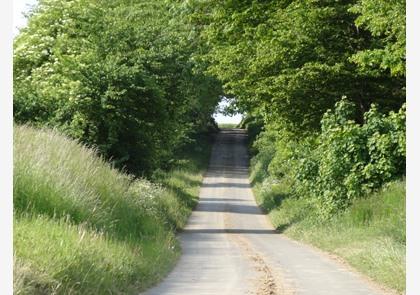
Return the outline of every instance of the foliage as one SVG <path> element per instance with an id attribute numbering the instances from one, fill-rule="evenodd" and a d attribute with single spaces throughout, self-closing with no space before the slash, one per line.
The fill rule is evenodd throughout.
<path id="1" fill-rule="evenodd" d="M 256 139 L 259 134 L 263 131 L 264 127 L 263 119 L 261 117 L 248 114 L 246 114 L 242 119 L 240 123 L 239 124 L 239 128 L 246 129 L 247 131 L 247 135 L 250 151 L 253 155 L 256 151 L 253 149 L 252 144 Z"/>
<path id="2" fill-rule="evenodd" d="M 136 294 L 155 283 L 165 275 L 174 264 L 181 251 L 175 237 L 175 231 L 183 227 L 197 200 L 200 183 L 210 154 L 210 145 L 202 138 L 194 149 L 190 149 L 177 162 L 174 169 L 156 175 L 154 183 L 143 179 L 135 179 L 131 176 L 120 172 L 96 155 L 96 151 L 88 148 L 52 130 L 40 130 L 25 126 L 14 126 L 14 248 L 15 252 L 14 281 L 16 294 L 84 294 L 113 293 Z"/>
<path id="3" fill-rule="evenodd" d="M 47 131 L 37 132 L 27 127 L 18 127 L 16 134 L 15 199 L 16 231 L 17 257 L 17 286 L 28 292 L 55 292 L 54 288 L 72 292 L 84 290 L 95 294 L 100 286 L 110 292 L 132 292 L 128 288 L 138 289 L 135 273 L 146 273 L 141 288 L 156 280 L 178 254 L 173 239 L 173 230 L 182 226 L 194 202 L 195 191 L 186 190 L 185 186 L 199 187 L 199 171 L 192 169 L 187 182 L 183 170 L 169 170 L 182 164 L 174 155 L 186 150 L 192 141 L 200 142 L 197 134 L 218 128 L 211 116 L 222 96 L 231 103 L 225 112 L 244 112 L 246 116 L 241 125 L 249 130 L 253 170 L 251 179 L 261 190 L 266 208 L 276 208 L 282 201 L 292 216 L 284 229 L 301 220 L 331 222 L 345 212 L 364 222 L 375 215 L 369 205 L 357 205 L 366 195 L 405 175 L 405 0 L 344 0 L 217 1 L 119 0 L 41 0 L 30 15 L 28 24 L 14 40 L 14 118 L 17 123 L 29 123 L 36 126 L 51 126 L 97 151 L 117 167 L 162 183 L 158 185 L 120 173 L 94 156 L 94 151 Z M 45 245 L 49 232 L 57 233 L 50 249 L 56 257 L 53 270 L 48 274 L 47 253 L 30 241 L 40 239 L 39 246 Z M 67 249 L 76 249 L 74 259 L 81 268 L 66 268 L 71 251 Z M 155 264 L 141 262 L 142 257 L 156 258 Z M 26 283 L 32 280 L 42 282 L 33 289 Z M 79 281 L 78 270 L 86 273 L 87 280 Z M 108 254 L 113 259 L 110 266 L 103 264 Z M 111 283 L 115 275 L 121 285 Z M 33 256 L 32 248 L 43 255 Z M 90 269 L 88 265 L 98 265 L 97 269 Z"/>
<path id="4" fill-rule="evenodd" d="M 269 132 L 265 132 L 261 134 L 263 135 L 258 136 L 255 141 L 252 141 L 255 155 L 251 160 L 251 166 L 254 168 L 252 169 L 254 173 L 250 176 L 253 183 L 257 181 L 257 182 L 261 182 L 263 179 L 268 177 L 268 167 L 270 164 L 276 151 L 275 147 L 273 143 L 276 139 L 276 134 Z"/>
<path id="5" fill-rule="evenodd" d="M 213 47 L 202 55 L 210 63 L 209 72 L 215 75 L 222 81 L 226 95 L 235 98 L 237 107 L 247 113 L 262 116 L 265 124 L 284 129 L 298 136 L 305 136 L 319 130 L 322 115 L 329 109 L 344 95 L 356 104 L 359 123 L 372 103 L 376 103 L 386 112 L 399 109 L 405 99 L 403 79 L 393 76 L 384 70 L 379 72 L 362 70 L 365 65 L 355 61 L 373 50 L 384 47 L 397 48 L 399 53 L 404 47 L 401 23 L 405 21 L 404 10 L 400 9 L 403 1 L 390 13 L 386 12 L 394 3 L 381 4 L 386 17 L 397 16 L 398 20 L 385 28 L 386 32 L 378 35 L 377 30 L 383 30 L 371 24 L 371 11 L 366 9 L 368 1 L 314 1 L 310 0 L 284 1 L 189 1 L 191 8 L 191 22 L 205 27 L 200 36 Z M 394 67 L 400 69 L 404 62 L 391 50 L 386 58 L 402 61 Z M 361 30 L 358 26 L 367 26 L 367 30 Z M 383 15 L 378 12 L 378 18 Z"/>
<path id="6" fill-rule="evenodd" d="M 311 193 L 320 196 L 322 200 L 320 205 L 323 211 L 328 213 L 338 208 L 345 208 L 351 200 L 364 195 L 375 189 L 379 188 L 385 183 L 405 175 L 405 106 L 397 113 L 392 112 L 387 116 L 380 114 L 374 105 L 365 115 L 365 123 L 361 126 L 351 119 L 351 113 L 355 111 L 353 106 L 344 100 L 338 103 L 334 112 L 327 112 L 324 116 L 322 122 L 322 132 L 320 136 L 320 145 L 316 148 L 318 172 L 316 190 Z"/>
<path id="7" fill-rule="evenodd" d="M 346 208 L 355 199 L 363 196 L 379 188 L 385 183 L 405 176 L 405 106 L 397 113 L 392 111 L 387 115 L 380 113 L 375 105 L 365 114 L 363 126 L 354 121 L 355 106 L 345 99 L 337 103 L 334 111 L 327 111 L 323 117 L 321 133 L 317 137 L 307 138 L 297 141 L 290 140 L 284 133 L 277 134 L 272 131 L 263 133 L 254 143 L 259 152 L 254 159 L 254 169 L 265 177 L 269 175 L 277 179 L 284 179 L 293 184 L 292 193 L 297 197 L 305 197 L 313 200 L 317 204 L 319 216 L 329 217 L 338 210 Z M 256 177 L 257 180 L 261 181 L 261 177 Z M 258 165 L 263 165 L 262 170 Z"/>
<path id="8" fill-rule="evenodd" d="M 351 60 L 358 64 L 362 70 L 367 70 L 381 74 L 377 71 L 384 71 L 389 70 L 393 76 L 405 76 L 405 53 L 406 37 L 405 0 L 384 1 L 378 0 L 361 0 L 349 10 L 357 14 L 358 16 L 355 21 L 356 25 L 365 28 L 371 32 L 373 36 L 378 37 L 372 43 L 371 48 L 364 50 L 358 52 L 351 57 Z"/>
<path id="9" fill-rule="evenodd" d="M 31 122 L 37 125 L 45 125 L 57 127 L 68 135 L 98 149 L 105 156 L 112 159 L 116 165 L 137 173 L 150 172 L 166 163 L 178 147 L 189 141 L 191 133 L 204 130 L 208 124 L 221 92 L 218 81 L 204 73 L 206 65 L 191 59 L 192 52 L 201 46 L 177 12 L 179 4 L 162 1 L 115 1 L 85 0 L 70 1 L 52 0 L 41 0 L 30 16 L 28 26 L 17 36 L 14 46 L 14 117 L 16 122 Z"/>

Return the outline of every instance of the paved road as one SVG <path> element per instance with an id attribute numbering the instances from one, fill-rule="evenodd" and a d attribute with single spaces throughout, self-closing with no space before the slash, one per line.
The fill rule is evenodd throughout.
<path id="1" fill-rule="evenodd" d="M 238 129 L 229 129 L 221 132 L 217 137 L 212 153 L 209 168 L 202 185 L 199 204 L 193 212 L 185 229 L 180 235 L 182 255 L 175 268 L 164 281 L 146 292 L 147 295 L 167 294 L 186 295 L 194 294 L 205 295 L 281 294 L 334 295 L 375 295 L 384 294 L 362 278 L 330 258 L 311 248 L 291 240 L 276 232 L 256 204 L 248 180 L 248 160 L 246 144 L 246 133 Z"/>

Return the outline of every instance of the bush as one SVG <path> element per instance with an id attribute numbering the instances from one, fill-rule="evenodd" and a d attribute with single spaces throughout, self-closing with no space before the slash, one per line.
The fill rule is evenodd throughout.
<path id="1" fill-rule="evenodd" d="M 260 182 L 269 177 L 288 181 L 291 187 L 290 193 L 295 197 L 306 197 L 314 200 L 320 217 L 327 218 L 339 210 L 347 208 L 353 200 L 380 188 L 386 183 L 405 176 L 405 105 L 397 112 L 391 112 L 387 115 L 380 113 L 374 104 L 370 110 L 364 114 L 364 124 L 360 124 L 355 121 L 356 111 L 354 104 L 344 99 L 336 104 L 335 109 L 325 113 L 322 120 L 320 133 L 298 140 L 273 130 L 263 132 L 254 143 L 254 147 L 259 153 L 252 159 L 253 171 L 252 178 Z"/>
<path id="2" fill-rule="evenodd" d="M 273 143 L 276 139 L 274 132 L 264 132 L 259 135 L 253 143 L 253 149 L 256 154 L 251 160 L 252 171 L 251 178 L 251 182 L 262 182 L 268 175 L 268 167 L 273 158 L 275 151 L 275 147 Z"/>
<path id="3" fill-rule="evenodd" d="M 405 106 L 397 113 L 392 112 L 388 115 L 381 114 L 373 104 L 370 110 L 364 114 L 364 124 L 360 125 L 351 119 L 356 111 L 354 105 L 344 99 L 337 103 L 334 111 L 329 111 L 323 116 L 319 145 L 314 151 L 318 166 L 317 176 L 315 180 L 316 185 L 311 193 L 320 199 L 320 208 L 323 214 L 329 215 L 338 209 L 342 209 L 348 206 L 350 201 L 379 188 L 385 183 L 402 177 L 405 173 Z"/>
<path id="4" fill-rule="evenodd" d="M 263 132 L 264 126 L 262 118 L 258 116 L 254 116 L 247 114 L 242 120 L 239 124 L 239 128 L 243 128 L 247 129 L 248 137 L 248 141 L 250 149 L 251 154 L 256 154 L 256 147 L 252 145 L 256 139 L 261 132 Z"/>

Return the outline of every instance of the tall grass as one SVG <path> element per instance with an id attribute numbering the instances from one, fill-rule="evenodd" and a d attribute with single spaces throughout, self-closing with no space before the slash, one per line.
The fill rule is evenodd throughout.
<path id="1" fill-rule="evenodd" d="M 48 129 L 39 130 L 26 126 L 14 126 L 14 246 L 15 250 L 14 281 L 16 294 L 102 294 L 106 293 L 133 294 L 145 289 L 163 277 L 175 262 L 180 251 L 174 232 L 184 225 L 198 196 L 198 191 L 210 152 L 210 147 L 207 143 L 189 152 L 189 157 L 180 161 L 172 171 L 156 173 L 154 183 L 122 173 L 97 156 L 95 151 Z"/>

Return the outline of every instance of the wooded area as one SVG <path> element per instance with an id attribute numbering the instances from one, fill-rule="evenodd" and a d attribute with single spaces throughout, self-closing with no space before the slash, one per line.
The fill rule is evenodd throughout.
<path id="1" fill-rule="evenodd" d="M 245 114 L 240 127 L 248 130 L 251 159 L 251 181 L 264 209 L 279 208 L 285 218 L 296 219 L 292 214 L 308 217 L 317 226 L 343 214 L 357 214 L 363 227 L 375 218 L 379 229 L 383 216 L 393 211 L 384 205 L 373 218 L 372 204 L 359 203 L 391 187 L 387 200 L 398 208 L 405 208 L 404 188 L 406 156 L 405 57 L 406 36 L 405 0 L 225 0 L 112 0 L 40 0 L 29 14 L 28 23 L 14 40 L 14 91 L 15 153 L 25 151 L 15 161 L 15 226 L 30 233 L 34 216 L 48 216 L 44 221 L 55 228 L 57 220 L 69 226 L 75 242 L 77 226 L 86 221 L 94 242 L 97 231 L 122 224 L 123 240 L 132 238 L 129 228 L 149 214 L 156 225 L 139 229 L 136 243 L 152 236 L 152 228 L 159 228 L 160 234 L 169 236 L 172 244 L 175 231 L 183 226 L 199 192 L 185 193 L 193 182 L 197 191 L 210 149 L 208 138 L 202 135 L 217 131 L 218 127 L 212 116 L 223 97 L 231 103 L 225 112 Z M 82 206 L 72 198 L 80 192 L 103 206 L 116 185 L 118 193 L 112 201 L 118 204 L 123 197 L 136 195 L 129 190 L 142 177 L 158 182 L 172 178 L 164 173 L 176 175 L 177 185 L 164 185 L 168 199 L 142 207 L 130 199 L 129 205 L 139 209 L 130 222 L 121 208 L 117 222 L 105 213 L 93 221 L 89 218 L 97 209 L 96 205 Z M 405 211 L 390 214 L 392 221 L 380 228 L 398 249 L 394 264 L 401 268 L 405 252 Z M 115 183 L 98 180 L 93 196 L 81 176 L 84 167 L 74 164 L 84 157 L 102 167 L 104 175 L 124 179 L 124 189 Z M 63 285 L 53 277 L 56 271 L 51 271 L 51 281 L 39 286 L 40 290 L 64 289 L 82 293 L 94 290 L 96 284 L 74 287 L 80 278 L 76 275 Z M 125 292 L 139 290 L 134 274 L 145 266 L 140 264 L 121 273 L 122 284 L 105 288 Z M 165 274 L 178 255 L 179 248 L 165 249 L 169 254 L 161 259 Z M 141 282 L 143 289 L 156 282 L 163 275 L 156 269 L 152 274 L 148 273 Z M 69 158 L 59 153 L 61 143 L 67 144 L 78 158 Z M 72 167 L 77 167 L 66 190 L 59 185 Z M 38 145 L 50 139 L 55 148 L 31 148 L 31 137 Z M 386 276 L 384 282 L 401 291 L 406 287 L 402 279 L 395 283 Z M 56 158 L 65 163 L 59 175 L 50 176 L 51 167 L 57 167 Z M 22 249 L 30 248 L 26 235 L 21 233 Z M 154 196 L 160 195 L 159 189 L 147 181 Z M 37 158 L 44 149 L 48 154 L 42 163 Z M 103 267 L 92 280 L 101 280 Z M 135 191 L 142 198 L 147 198 L 146 191 Z M 42 195 L 41 204 L 30 199 Z M 49 176 L 58 187 L 46 183 Z M 201 158 L 194 162 L 185 155 Z M 283 200 L 289 209 L 281 211 Z M 185 171 L 181 169 L 183 161 L 188 164 Z M 68 257 L 63 255 L 62 266 Z M 104 159 L 97 159 L 96 152 Z"/>
<path id="2" fill-rule="evenodd" d="M 388 181 L 401 178 L 405 173 L 405 1 L 309 1 L 252 1 L 190 2 L 189 11 L 191 23 L 204 28 L 202 36 L 210 46 L 208 52 L 201 56 L 209 63 L 208 71 L 222 81 L 225 95 L 231 98 L 235 109 L 248 115 L 243 125 L 256 134 L 264 130 L 254 146 L 268 174 L 277 181 L 287 181 L 296 197 L 308 197 L 319 200 L 320 215 L 329 216 L 338 209 L 345 208 L 352 199 L 365 195 Z"/>
<path id="3" fill-rule="evenodd" d="M 297 167 L 292 178 L 299 183 L 298 190 L 324 195 L 325 201 L 338 198 L 340 203 L 345 199 L 360 195 L 364 189 L 377 188 L 383 183 L 404 174 L 405 142 L 405 1 L 358 0 L 342 1 L 109 1 L 86 0 L 65 2 L 56 0 L 41 1 L 31 13 L 28 25 L 15 40 L 14 70 L 14 99 L 15 121 L 53 126 L 89 145 L 97 147 L 102 154 L 130 172 L 143 174 L 168 165 L 174 152 L 191 138 L 193 133 L 202 131 L 213 124 L 211 116 L 222 94 L 232 100 L 232 111 L 246 113 L 246 122 L 253 122 L 275 137 L 277 154 L 271 166 L 273 174 L 282 174 L 285 167 Z M 400 113 L 385 119 L 382 115 L 391 111 L 398 112 L 402 106 Z M 328 113 L 342 98 L 335 115 Z M 285 166 L 284 162 L 294 159 L 294 165 Z M 340 161 L 345 154 L 350 158 L 347 162 Z M 299 155 L 297 144 L 305 151 Z"/>
<path id="4" fill-rule="evenodd" d="M 204 46 L 191 25 L 186 23 L 179 10 L 179 4 L 160 1 L 41 1 L 32 13 L 28 24 L 15 40 L 14 61 L 14 118 L 17 123 L 30 122 L 36 125 L 54 126 L 71 137 L 79 139 L 84 143 L 98 148 L 100 152 L 120 167 L 125 167 L 132 173 L 149 173 L 155 169 L 164 166 L 171 158 L 176 148 L 187 142 L 192 133 L 203 131 L 211 124 L 211 116 L 222 92 L 219 82 L 205 72 L 205 64 L 196 61 L 191 57 Z"/>

